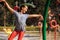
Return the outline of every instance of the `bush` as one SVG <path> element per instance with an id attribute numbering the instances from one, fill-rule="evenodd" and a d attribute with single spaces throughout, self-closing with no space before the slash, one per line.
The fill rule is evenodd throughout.
<path id="1" fill-rule="evenodd" d="M 38 31 L 40 29 L 38 27 L 34 26 L 26 26 L 26 31 Z M 15 27 L 13 26 L 8 26 L 10 27 L 6 26 L 8 27 L 0 26 L 0 31 L 3 31 L 3 28 L 8 28 L 12 30 L 13 31 Z"/>

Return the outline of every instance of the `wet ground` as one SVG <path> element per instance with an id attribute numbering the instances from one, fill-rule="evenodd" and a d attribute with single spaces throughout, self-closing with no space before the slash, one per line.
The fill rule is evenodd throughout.
<path id="1" fill-rule="evenodd" d="M 39 34 L 35 34 L 29 33 L 25 33 L 23 40 L 39 40 L 40 38 Z M 7 40 L 8 39 L 8 35 L 4 32 L 0 32 L 0 40 Z M 15 40 L 17 40 L 18 39 L 17 35 L 14 39 Z"/>
<path id="2" fill-rule="evenodd" d="M 39 34 L 39 32 L 37 33 L 25 33 L 23 40 L 43 40 L 42 37 L 42 33 Z M 0 32 L 0 40 L 7 40 L 8 39 L 8 35 L 4 32 Z M 47 35 L 46 38 L 48 40 L 55 40 L 54 36 L 54 32 L 50 32 L 49 35 L 47 32 L 46 35 Z M 60 33 L 58 31 L 56 34 L 56 40 L 60 40 Z M 17 40 L 17 36 L 16 38 L 13 39 L 16 40 Z"/>

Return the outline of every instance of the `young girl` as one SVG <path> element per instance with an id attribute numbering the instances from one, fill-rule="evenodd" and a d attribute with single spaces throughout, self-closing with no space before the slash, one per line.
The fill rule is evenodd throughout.
<path id="1" fill-rule="evenodd" d="M 8 39 L 9 40 L 13 40 L 15 36 L 16 37 L 18 34 L 18 40 L 22 40 L 22 39 L 24 35 L 26 23 L 26 19 L 32 17 L 40 17 L 42 15 L 34 14 L 30 15 L 26 14 L 23 14 L 27 12 L 28 8 L 26 5 L 24 5 L 20 6 L 20 12 L 18 12 L 12 9 L 9 5 L 5 0 L 0 0 L 0 2 L 4 2 L 6 6 L 12 14 L 14 14 L 16 19 L 15 20 L 15 26 L 16 26 L 14 30 Z"/>

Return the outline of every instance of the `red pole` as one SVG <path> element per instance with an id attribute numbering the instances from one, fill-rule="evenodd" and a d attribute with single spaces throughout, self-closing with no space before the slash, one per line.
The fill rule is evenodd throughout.
<path id="1" fill-rule="evenodd" d="M 56 27 L 54 30 L 54 40 L 56 40 Z"/>

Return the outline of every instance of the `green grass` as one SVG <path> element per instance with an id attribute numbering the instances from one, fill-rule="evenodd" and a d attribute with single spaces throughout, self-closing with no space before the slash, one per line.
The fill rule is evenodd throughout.
<path id="1" fill-rule="evenodd" d="M 39 31 L 39 28 L 35 26 L 26 26 L 26 31 Z M 0 31 L 3 31 L 3 28 L 11 28 L 9 29 L 14 30 L 15 26 L 9 26 L 3 27 L 5 26 L 0 26 Z"/>

